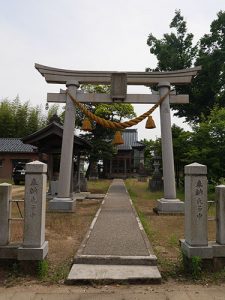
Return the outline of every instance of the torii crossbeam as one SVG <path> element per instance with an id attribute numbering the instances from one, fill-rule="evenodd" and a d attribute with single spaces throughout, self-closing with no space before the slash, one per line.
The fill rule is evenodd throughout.
<path id="1" fill-rule="evenodd" d="M 163 72 L 125 72 L 103 71 L 82 71 L 61 69 L 35 64 L 35 68 L 45 77 L 46 82 L 56 84 L 66 84 L 68 90 L 79 102 L 112 103 L 114 102 L 144 104 L 154 104 L 163 96 L 168 93 L 171 85 L 186 85 L 190 83 L 192 79 L 201 69 L 201 67 L 190 68 L 183 70 Z M 184 104 L 189 102 L 189 95 L 177 95 L 172 92 L 166 98 L 160 106 L 162 151 L 164 189 L 164 198 L 159 200 L 158 199 L 157 210 L 163 213 L 174 213 L 183 211 L 183 202 L 176 198 L 175 178 L 173 152 L 171 126 L 170 103 Z M 64 129 L 61 155 L 59 181 L 58 196 L 50 202 L 50 209 L 57 211 L 74 211 L 74 201 L 70 192 L 71 173 L 73 146 L 75 115 L 75 109 L 73 103 L 64 90 L 60 90 L 60 93 L 48 93 L 47 98 L 48 102 L 66 103 Z M 111 94 L 95 94 L 85 93 L 77 89 L 80 84 L 100 84 L 111 85 Z M 159 89 L 159 93 L 149 94 L 127 94 L 127 85 L 141 85 L 150 86 L 158 84 Z"/>

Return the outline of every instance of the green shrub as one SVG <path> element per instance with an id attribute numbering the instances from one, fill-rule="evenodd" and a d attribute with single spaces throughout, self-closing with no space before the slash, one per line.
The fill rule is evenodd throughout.
<path id="1" fill-rule="evenodd" d="M 194 280 L 200 279 L 202 272 L 202 258 L 198 256 L 194 256 L 190 258 L 188 258 L 182 251 L 182 261 L 183 267 L 185 272 L 191 275 Z"/>
<path id="2" fill-rule="evenodd" d="M 39 261 L 37 265 L 37 275 L 39 279 L 44 279 L 48 274 L 48 264 L 47 260 L 41 260 L 43 261 Z"/>

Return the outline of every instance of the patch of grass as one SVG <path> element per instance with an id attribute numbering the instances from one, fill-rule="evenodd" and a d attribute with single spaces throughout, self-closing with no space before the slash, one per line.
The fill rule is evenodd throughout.
<path id="1" fill-rule="evenodd" d="M 145 214 L 138 205 L 138 201 L 141 197 L 141 199 L 145 199 L 145 201 L 151 200 L 150 196 L 149 198 L 149 193 L 150 193 L 146 187 L 147 182 L 138 182 L 137 180 L 133 179 L 127 179 L 125 183 L 130 196 L 132 201 L 134 205 L 138 215 L 140 219 L 144 229 L 149 238 L 153 238 L 154 234 L 146 215 Z"/>
<path id="2" fill-rule="evenodd" d="M 198 256 L 194 256 L 190 258 L 188 258 L 182 251 L 181 256 L 182 254 L 182 260 L 183 268 L 184 272 L 191 275 L 192 277 L 192 279 L 197 280 L 201 279 L 202 271 L 202 258 Z"/>
<path id="3" fill-rule="evenodd" d="M 46 260 L 41 260 L 43 261 L 39 261 L 37 265 L 37 274 L 38 278 L 42 280 L 47 277 L 49 268 L 48 263 L 48 261 Z"/>
<path id="4" fill-rule="evenodd" d="M 155 234 L 150 225 L 147 219 L 147 218 L 144 213 L 138 210 L 137 211 L 138 215 L 144 229 L 149 239 L 152 239 L 150 240 L 154 239 L 154 236 Z"/>
<path id="5" fill-rule="evenodd" d="M 107 179 L 100 179 L 98 180 L 89 180 L 88 183 L 88 191 L 90 191 L 92 193 L 96 193 L 105 194 L 108 190 L 110 183 L 111 185 L 111 180 Z"/>
<path id="6" fill-rule="evenodd" d="M 131 199 L 135 201 L 137 197 L 144 200 L 149 201 L 151 201 L 155 199 L 159 199 L 162 198 L 163 192 L 161 191 L 152 193 L 148 188 L 148 182 L 140 182 L 136 179 L 130 178 L 131 179 L 126 179 L 125 183 L 128 191 L 130 195 Z"/>
<path id="7" fill-rule="evenodd" d="M 70 270 L 71 264 L 72 263 L 68 261 L 62 262 L 64 263 L 59 264 L 52 268 L 51 272 L 49 272 L 48 278 L 45 278 L 45 280 L 46 282 L 54 284 L 59 283 L 63 283 L 68 275 Z"/>
<path id="8" fill-rule="evenodd" d="M 173 233 L 169 236 L 168 240 L 168 244 L 172 247 L 178 247 L 179 245 L 179 239 L 177 235 Z"/>
<path id="9" fill-rule="evenodd" d="M 6 183 L 13 184 L 13 180 L 9 179 L 0 179 L 0 185 L 2 183 Z"/>
<path id="10" fill-rule="evenodd" d="M 155 200 L 162 198 L 163 194 L 162 192 L 151 193 L 148 189 L 148 183 L 141 183 L 134 179 L 127 179 L 126 184 L 127 188 L 143 226 L 158 259 L 158 266 L 164 279 L 171 278 L 178 280 L 197 280 L 202 282 L 206 273 L 202 271 L 202 262 L 200 257 L 195 257 L 188 261 L 186 267 L 184 267 L 184 259 L 181 255 L 179 241 L 184 235 L 184 216 L 173 215 L 169 216 L 157 215 L 152 212 L 152 210 L 156 205 Z M 184 200 L 184 191 L 180 189 L 177 194 L 180 200 Z M 223 273 L 219 272 L 217 275 L 218 278 L 222 278 Z M 210 223 L 211 228 L 211 232 L 213 232 L 213 224 Z"/>

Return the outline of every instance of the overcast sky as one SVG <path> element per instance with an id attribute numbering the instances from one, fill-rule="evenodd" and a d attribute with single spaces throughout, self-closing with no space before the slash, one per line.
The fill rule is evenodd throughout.
<path id="1" fill-rule="evenodd" d="M 149 33 L 153 33 L 156 37 L 161 38 L 164 33 L 170 32 L 169 25 L 174 15 L 175 9 L 180 9 L 187 22 L 188 30 L 194 34 L 196 42 L 204 34 L 209 32 L 211 23 L 216 17 L 219 10 L 225 10 L 225 0 L 188 0 L 184 1 L 178 0 L 160 0 L 154 1 L 146 0 L 33 0 L 0 0 L 0 100 L 5 98 L 13 99 L 17 94 L 23 102 L 29 100 L 33 105 L 40 104 L 45 105 L 47 92 L 58 92 L 62 86 L 47 84 L 43 78 L 34 67 L 34 63 L 55 67 L 82 70 L 143 71 L 148 67 L 155 68 L 157 59 L 149 53 L 149 48 L 146 43 Z M 159 117 L 158 113 L 154 113 L 157 129 L 153 130 L 144 130 L 145 121 L 138 127 L 139 139 L 146 138 L 154 138 L 160 135 Z M 149 91 L 143 87 L 132 87 L 128 90 L 133 93 L 144 93 Z M 134 107 L 137 114 L 146 111 L 146 105 L 139 105 Z M 173 122 L 181 126 L 182 120 L 173 117 Z"/>

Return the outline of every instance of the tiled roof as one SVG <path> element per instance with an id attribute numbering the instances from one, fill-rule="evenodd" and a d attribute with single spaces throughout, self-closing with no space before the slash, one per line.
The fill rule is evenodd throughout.
<path id="1" fill-rule="evenodd" d="M 37 147 L 28 144 L 24 144 L 19 138 L 0 138 L 0 152 L 10 152 L 15 153 L 13 152 L 25 153 L 29 153 L 36 152 Z"/>
<path id="2" fill-rule="evenodd" d="M 62 139 L 63 133 L 63 126 L 60 124 L 54 121 L 49 124 L 46 127 L 42 128 L 26 137 L 22 138 L 22 141 L 26 143 L 34 144 L 34 145 L 38 143 L 42 140 L 43 137 L 50 136 L 51 133 L 55 134 L 61 137 Z M 74 132 L 74 144 L 82 146 L 84 148 L 89 149 L 92 147 L 90 142 L 79 136 L 77 136 Z"/>
<path id="3" fill-rule="evenodd" d="M 124 144 L 118 146 L 117 149 L 120 150 L 132 150 L 132 148 L 143 147 L 145 147 L 146 146 L 142 143 L 138 141 L 138 136 L 137 129 L 127 129 L 122 132 L 122 137 L 124 141 Z"/>

